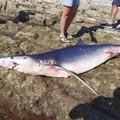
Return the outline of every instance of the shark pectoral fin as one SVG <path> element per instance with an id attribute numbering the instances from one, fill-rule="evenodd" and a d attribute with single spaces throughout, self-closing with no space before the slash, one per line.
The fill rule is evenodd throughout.
<path id="1" fill-rule="evenodd" d="M 91 87 L 83 80 L 80 78 L 78 74 L 72 71 L 68 70 L 67 69 L 60 66 L 58 67 L 60 67 L 67 72 L 72 75 L 76 78 L 86 86 L 96 95 L 98 96 L 98 93 Z"/>
<path id="2" fill-rule="evenodd" d="M 98 96 L 98 93 L 91 87 L 83 80 L 81 79 L 77 73 L 70 71 L 71 72 L 71 76 L 72 75 L 78 79 L 80 81 L 91 90 L 94 94 Z"/>

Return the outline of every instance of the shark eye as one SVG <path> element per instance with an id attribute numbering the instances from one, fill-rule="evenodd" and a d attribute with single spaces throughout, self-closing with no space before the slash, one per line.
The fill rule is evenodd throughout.
<path id="1" fill-rule="evenodd" d="M 13 56 L 10 58 L 13 59 Z"/>

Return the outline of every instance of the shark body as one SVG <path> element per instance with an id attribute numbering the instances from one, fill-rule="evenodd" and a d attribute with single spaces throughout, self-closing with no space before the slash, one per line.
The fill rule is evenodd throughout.
<path id="1" fill-rule="evenodd" d="M 29 74 L 37 75 L 41 75 L 53 77 L 63 77 L 67 78 L 68 76 L 73 75 L 83 83 L 97 95 L 98 95 L 97 92 L 96 92 L 79 77 L 78 74 L 81 74 L 90 70 L 96 67 L 110 59 L 120 54 L 120 45 L 103 44 L 93 45 L 87 45 L 80 42 L 79 41 L 76 45 L 65 48 L 52 51 L 44 53 L 39 54 L 27 55 L 19 55 L 4 57 L 0 58 L 0 66 L 6 67 L 21 72 Z"/>

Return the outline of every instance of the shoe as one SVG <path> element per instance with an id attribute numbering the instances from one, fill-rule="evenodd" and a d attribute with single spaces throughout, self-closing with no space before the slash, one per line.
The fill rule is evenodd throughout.
<path id="1" fill-rule="evenodd" d="M 66 38 L 69 40 L 69 39 L 73 39 L 74 37 L 73 36 L 68 34 L 69 33 L 65 33 Z"/>
<path id="2" fill-rule="evenodd" d="M 120 31 L 120 23 L 115 29 L 119 31 Z"/>
<path id="3" fill-rule="evenodd" d="M 113 24 L 105 23 L 104 23 L 100 25 L 103 27 L 108 28 L 113 28 Z"/>
<path id="4" fill-rule="evenodd" d="M 70 43 L 70 41 L 65 37 L 60 37 L 60 41 L 64 43 Z"/>
<path id="5" fill-rule="evenodd" d="M 67 37 L 68 40 L 71 39 L 75 38 L 73 36 L 68 34 Z"/>

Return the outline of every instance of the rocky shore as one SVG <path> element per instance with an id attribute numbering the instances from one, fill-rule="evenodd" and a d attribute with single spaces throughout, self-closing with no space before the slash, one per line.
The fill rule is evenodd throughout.
<path id="1" fill-rule="evenodd" d="M 0 101 L 0 120 L 72 120 L 72 118 L 83 120 L 85 119 L 85 115 L 87 116 L 92 115 L 92 117 L 97 115 L 97 113 L 105 119 L 102 120 L 107 120 L 103 112 L 101 112 L 93 106 L 96 105 L 101 108 L 112 112 L 115 116 L 120 118 L 120 110 L 114 111 L 115 106 L 119 106 L 118 100 L 120 93 L 119 86 L 120 88 L 120 70 L 120 62 L 119 58 L 117 58 L 106 62 L 106 63 L 80 76 L 93 88 L 98 92 L 101 97 L 97 97 L 92 94 L 87 88 L 76 79 L 72 76 L 68 78 L 53 78 L 41 76 L 36 76 L 20 73 L 16 71 L 10 70 L 0 67 L 0 92 L 1 96 Z M 102 28 L 100 24 L 106 21 L 109 17 L 110 11 L 110 7 L 98 5 L 91 5 L 89 10 L 83 10 L 79 9 L 75 18 L 69 30 L 70 34 L 76 35 L 76 38 L 73 39 L 70 44 L 64 44 L 59 41 L 59 24 L 60 20 L 61 10 L 60 2 L 55 3 L 42 0 L 29 1 L 23 0 L 0 0 L 0 38 L 0 56 L 7 56 L 19 54 L 29 54 L 40 53 L 61 48 L 75 44 L 78 40 L 82 39 L 86 44 L 98 44 L 105 43 L 116 44 L 120 44 L 120 32 L 113 29 Z M 72 113 L 70 112 L 81 103 L 82 106 L 79 106 L 79 110 Z M 119 22 L 120 14 L 119 12 L 117 16 L 115 22 Z M 93 118 L 90 119 L 86 117 L 86 120 L 100 120 Z M 109 120 L 115 120 L 111 116 Z M 85 110 L 82 111 L 83 106 Z M 90 105 L 93 105 L 91 109 Z"/>

